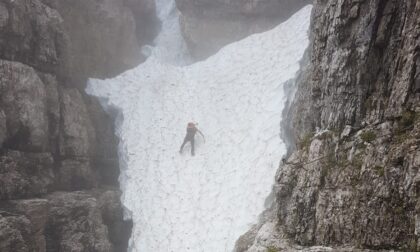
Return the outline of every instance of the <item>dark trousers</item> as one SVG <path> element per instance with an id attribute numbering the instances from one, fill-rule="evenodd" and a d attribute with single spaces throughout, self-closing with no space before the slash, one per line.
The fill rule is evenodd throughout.
<path id="1" fill-rule="evenodd" d="M 194 146 L 194 136 L 193 138 L 185 137 L 183 144 L 181 146 L 180 151 L 181 153 L 186 143 L 189 142 L 191 143 L 191 155 L 195 156 L 193 155 L 195 155 Z"/>

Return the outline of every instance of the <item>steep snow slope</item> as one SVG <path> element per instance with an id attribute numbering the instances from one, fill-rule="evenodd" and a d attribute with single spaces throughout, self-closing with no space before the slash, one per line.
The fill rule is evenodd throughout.
<path id="1" fill-rule="evenodd" d="M 181 66 L 190 63 L 190 60 L 187 47 L 181 33 L 181 28 L 179 22 L 179 12 L 176 6 L 175 0 L 155 0 L 157 15 L 162 23 L 160 32 L 155 41 L 155 47 L 143 47 L 143 51 L 147 54 L 151 55 L 154 58 L 166 64 Z"/>
<path id="2" fill-rule="evenodd" d="M 92 80 L 87 90 L 91 94 L 102 98 L 104 107 L 116 107 L 121 111 L 120 122 L 117 133 L 120 138 L 120 160 L 123 167 L 123 203 L 131 211 L 134 225 L 131 247 L 133 251 L 147 252 L 152 251 L 169 252 L 197 251 L 214 252 L 233 250 L 235 240 L 257 221 L 257 217 L 264 209 L 264 202 L 270 191 L 279 161 L 285 152 L 285 147 L 279 136 L 281 115 L 285 100 L 283 86 L 286 81 L 293 79 L 299 67 L 299 62 L 308 44 L 307 30 L 309 26 L 311 6 L 307 6 L 297 13 L 291 19 L 268 32 L 255 35 L 226 47 L 217 54 L 205 61 L 182 67 L 169 63 L 156 52 L 142 65 L 111 80 Z M 197 136 L 196 156 L 191 158 L 188 145 L 181 156 L 178 151 L 185 134 L 185 129 L 187 121 L 196 121 L 206 136 L 206 142 Z M 158 45 L 154 50 L 160 50 Z"/>

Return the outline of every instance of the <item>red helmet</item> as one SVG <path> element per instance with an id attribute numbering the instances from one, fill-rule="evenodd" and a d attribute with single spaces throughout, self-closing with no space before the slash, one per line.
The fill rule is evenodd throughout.
<path id="1" fill-rule="evenodd" d="M 195 125 L 193 122 L 189 122 L 187 126 L 187 127 L 191 128 L 196 126 Z"/>

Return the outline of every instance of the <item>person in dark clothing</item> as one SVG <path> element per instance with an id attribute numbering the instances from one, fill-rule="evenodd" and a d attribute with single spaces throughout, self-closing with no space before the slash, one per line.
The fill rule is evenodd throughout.
<path id="1" fill-rule="evenodd" d="M 187 142 L 190 142 L 191 144 L 191 155 L 194 156 L 195 154 L 194 144 L 195 140 L 195 134 L 198 132 L 204 139 L 204 137 L 203 133 L 199 130 L 198 129 L 194 123 L 190 122 L 187 126 L 187 132 L 183 143 L 180 148 L 180 153 L 182 153 L 184 147 Z"/>

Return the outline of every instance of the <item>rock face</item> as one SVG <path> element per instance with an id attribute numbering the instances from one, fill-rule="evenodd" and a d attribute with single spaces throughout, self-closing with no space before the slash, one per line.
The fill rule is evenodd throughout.
<path id="1" fill-rule="evenodd" d="M 79 0 L 75 1 L 63 0 L 57 0 L 51 4 L 59 11 L 63 19 L 63 27 L 68 39 L 69 45 L 67 54 L 69 55 L 66 68 L 70 73 L 71 81 L 80 81 L 77 77 L 82 78 L 86 76 L 98 78 L 109 78 L 137 65 L 145 59 L 141 52 L 140 47 L 146 43 L 150 43 L 153 37 L 153 29 L 157 20 L 154 16 L 154 2 L 149 0 L 129 1 L 116 1 L 112 0 L 98 1 L 91 1 Z M 133 11 L 138 14 L 133 16 Z M 137 37 L 137 31 L 140 35 Z"/>
<path id="2" fill-rule="evenodd" d="M 42 195 L 47 193 L 53 187 L 55 182 L 54 165 L 54 160 L 51 153 L 29 153 L 9 150 L 3 152 L 0 158 L 0 170 L 2 175 L 0 179 L 2 186 L 0 189 L 0 196 L 2 200 L 10 199 L 23 198 L 39 197 Z"/>
<path id="3" fill-rule="evenodd" d="M 63 20 L 56 10 L 48 7 L 40 1 L 15 0 L 17 1 L 3 0 L 0 3 L 0 11 L 1 15 L 0 28 L 1 33 L 0 42 L 0 54 L 2 59 L 20 62 L 44 72 L 57 72 L 59 65 L 63 63 L 66 59 L 64 56 L 67 45 L 66 38 L 61 26 Z"/>
<path id="4" fill-rule="evenodd" d="M 2 202 L 2 208 L 6 208 L 8 210 L 0 212 L 0 226 L 2 226 L 0 233 L 2 240 L 0 244 L 1 251 L 45 251 L 46 247 L 44 229 L 48 216 L 48 201 L 44 199 L 33 199 L 29 200 L 20 200 L 16 201 Z"/>
<path id="5" fill-rule="evenodd" d="M 30 227 L 31 224 L 27 217 L 23 215 L 17 215 L 11 214 L 7 212 L 0 212 L 0 228 L 1 226 L 0 236 L 2 240 L 0 247 L 2 251 L 21 251 L 26 252 L 32 250 L 32 245 L 35 243 L 32 239 L 32 231 Z"/>
<path id="6" fill-rule="evenodd" d="M 103 251 L 105 252 L 112 251 L 112 247 L 108 233 L 108 229 L 105 224 L 103 219 L 101 210 L 99 207 L 98 199 L 91 194 L 83 192 L 76 192 L 72 193 L 55 193 L 48 196 L 50 205 L 49 216 L 45 231 L 48 235 L 47 242 L 47 251 Z"/>
<path id="7" fill-rule="evenodd" d="M 0 61 L 0 75 L 2 76 L 1 89 L 1 98 L 2 109 L 6 119 L 6 137 L 3 143 L 5 147 L 27 151 L 39 151 L 37 152 L 47 151 L 49 143 L 49 135 L 48 122 L 46 105 L 46 89 L 44 85 L 34 69 L 18 62 Z"/>
<path id="8" fill-rule="evenodd" d="M 279 249 L 295 244 L 306 246 L 352 247 L 344 251 L 360 249 L 419 251 L 419 219 L 420 116 L 420 2 L 415 0 L 400 1 L 386 0 L 338 1 L 315 1 L 308 64 L 301 74 L 295 99 L 288 112 L 288 134 L 293 136 L 295 144 L 285 164 L 279 168 L 273 192 L 276 197 L 272 207 L 262 218 L 261 222 L 239 240 L 236 251 L 263 251 L 268 247 Z"/>
<path id="9" fill-rule="evenodd" d="M 177 6 L 181 13 L 180 21 L 183 35 L 187 43 L 190 52 L 193 57 L 197 59 L 203 59 L 213 54 L 226 44 L 239 40 L 251 34 L 268 30 L 279 24 L 305 5 L 312 3 L 312 0 L 225 0 L 176 0 Z"/>
<path id="10" fill-rule="evenodd" d="M 139 53 L 141 46 L 152 41 L 157 26 L 153 1 L 146 0 L 130 1 L 100 1 L 88 0 L 78 1 L 56 0 L 0 0 L 0 217 L 0 251 L 87 251 L 126 251 L 132 223 L 123 219 L 123 211 L 119 198 L 118 180 L 119 172 L 117 150 L 118 141 L 114 135 L 113 119 L 101 109 L 99 102 L 83 93 L 87 77 L 109 77 L 136 65 L 144 59 Z"/>

